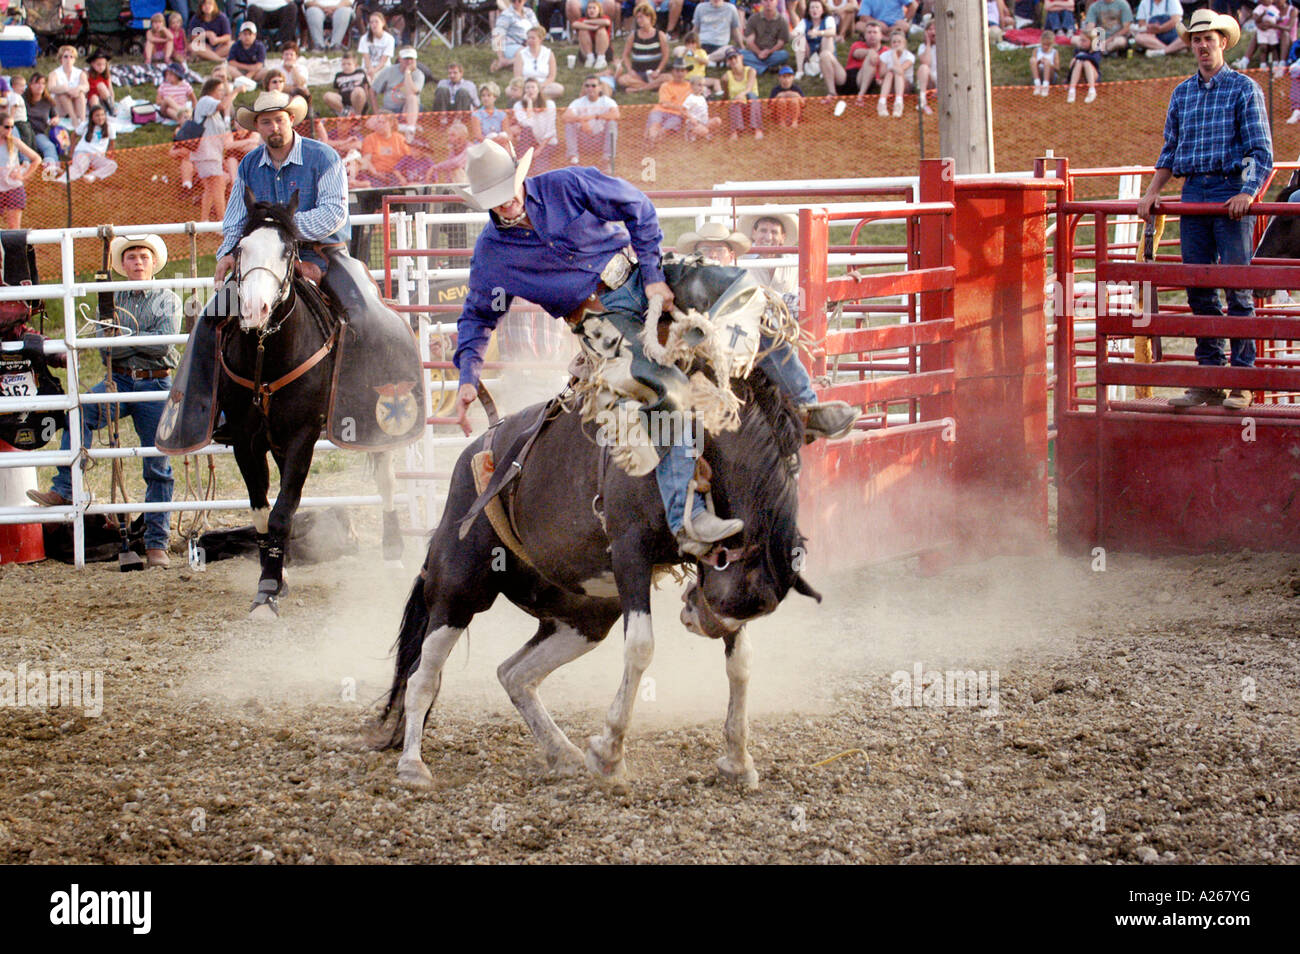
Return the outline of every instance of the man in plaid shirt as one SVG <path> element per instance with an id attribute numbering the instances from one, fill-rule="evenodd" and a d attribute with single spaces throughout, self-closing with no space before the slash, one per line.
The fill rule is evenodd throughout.
<path id="1" fill-rule="evenodd" d="M 1183 177 L 1182 202 L 1223 203 L 1226 216 L 1183 216 L 1180 222 L 1182 261 L 1189 264 L 1249 264 L 1253 248 L 1253 217 L 1246 214 L 1273 167 L 1272 147 L 1262 93 L 1256 82 L 1226 66 L 1223 55 L 1241 39 L 1236 19 L 1206 10 L 1198 10 L 1179 31 L 1190 44 L 1198 65 L 1198 72 L 1178 85 L 1171 96 L 1164 132 L 1164 143 L 1151 184 L 1138 205 L 1138 214 L 1145 219 L 1160 210 L 1160 191 L 1172 176 Z M 1250 406 L 1254 395 L 1248 390 L 1233 390 L 1225 397 L 1220 389 L 1195 387 L 1169 404 L 1185 408 L 1214 403 L 1240 410 Z M 1222 316 L 1217 288 L 1187 288 L 1187 298 L 1193 314 Z M 1195 356 L 1199 365 L 1223 366 L 1229 362 L 1221 338 L 1198 338 Z M 1253 315 L 1251 292 L 1246 289 L 1225 289 L 1228 316 Z M 1231 339 L 1232 366 L 1252 367 L 1255 360 L 1254 339 Z"/>

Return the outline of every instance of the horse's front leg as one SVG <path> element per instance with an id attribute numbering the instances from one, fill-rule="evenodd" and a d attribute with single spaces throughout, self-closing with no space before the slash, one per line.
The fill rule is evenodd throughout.
<path id="1" fill-rule="evenodd" d="M 590 771 L 606 779 L 620 779 L 626 776 L 624 761 L 624 743 L 633 707 L 643 676 L 653 657 L 654 637 L 649 604 L 652 568 L 639 549 L 620 560 L 619 547 L 616 543 L 613 557 L 624 620 L 624 675 L 618 691 L 606 715 L 603 735 L 589 737 L 586 764 Z"/>
<path id="2" fill-rule="evenodd" d="M 310 469 L 317 432 L 307 428 L 289 438 L 280 452 L 274 454 L 281 476 L 276 503 L 271 509 L 267 522 L 267 544 L 256 596 L 249 616 L 279 615 L 278 598 L 284 591 L 283 565 L 291 533 L 293 516 L 299 506 L 303 488 Z"/>
<path id="3" fill-rule="evenodd" d="M 735 633 L 724 638 L 727 674 L 730 692 L 726 720 L 724 724 L 725 753 L 716 763 L 720 774 L 726 780 L 752 789 L 757 787 L 758 776 L 748 750 L 747 693 L 750 673 L 751 649 L 744 627 Z"/>
<path id="4" fill-rule="evenodd" d="M 269 486 L 269 470 L 265 449 L 256 452 L 245 435 L 245 428 L 241 427 L 233 432 L 238 434 L 232 447 L 236 462 L 245 483 L 249 498 L 253 524 L 258 535 L 259 555 L 260 563 L 264 568 L 266 559 L 268 522 L 270 511 L 267 495 Z"/>
<path id="5" fill-rule="evenodd" d="M 375 477 L 382 500 L 382 553 L 385 561 L 402 561 L 404 545 L 394 501 L 396 479 L 395 478 L 393 451 L 383 451 L 370 454 L 375 471 Z"/>

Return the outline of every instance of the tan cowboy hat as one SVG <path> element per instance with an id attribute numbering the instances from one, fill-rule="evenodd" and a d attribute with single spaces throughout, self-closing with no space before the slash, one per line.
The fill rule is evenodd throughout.
<path id="1" fill-rule="evenodd" d="M 468 185 L 456 187 L 457 192 L 474 208 L 481 212 L 509 202 L 514 198 L 531 165 L 534 150 L 530 147 L 518 161 L 501 145 L 489 139 L 468 147 L 465 170 Z"/>
<path id="2" fill-rule="evenodd" d="M 140 247 L 148 248 L 153 254 L 155 273 L 163 268 L 167 261 L 167 249 L 162 239 L 157 234 L 149 234 L 126 235 L 115 237 L 110 244 L 109 256 L 112 269 L 120 275 L 126 277 L 122 258 L 129 249 Z"/>
<path id="3" fill-rule="evenodd" d="M 795 215 L 787 213 L 762 213 L 764 214 L 744 215 L 739 218 L 738 230 L 748 235 L 752 236 L 755 225 L 760 219 L 774 219 L 783 225 L 785 233 L 785 244 L 790 245 L 798 245 L 798 220 Z"/>
<path id="4" fill-rule="evenodd" d="M 1240 40 L 1241 32 L 1240 27 L 1234 17 L 1216 13 L 1208 8 L 1197 10 L 1186 24 L 1180 21 L 1177 27 L 1179 35 L 1186 41 L 1191 34 L 1210 31 L 1219 31 L 1226 36 L 1226 50 L 1235 47 Z"/>
<path id="5" fill-rule="evenodd" d="M 236 113 L 236 120 L 240 126 L 250 131 L 257 132 L 256 121 L 258 114 L 277 111 L 285 111 L 289 113 L 292 125 L 297 125 L 305 118 L 308 108 L 306 101 L 301 96 L 292 96 L 281 91 L 271 92 L 264 91 L 258 95 L 251 110 L 241 106 Z"/>
<path id="6" fill-rule="evenodd" d="M 732 232 L 723 224 L 713 221 L 707 221 L 701 225 L 697 231 L 688 232 L 682 235 L 676 249 L 683 254 L 692 254 L 700 242 L 722 242 L 728 245 L 736 255 L 743 255 L 749 251 L 752 243 L 748 237 L 740 232 Z"/>

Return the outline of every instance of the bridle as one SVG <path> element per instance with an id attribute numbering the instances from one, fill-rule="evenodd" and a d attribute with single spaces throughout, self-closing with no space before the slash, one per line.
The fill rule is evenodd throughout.
<path id="1" fill-rule="evenodd" d="M 259 408 L 264 417 L 268 415 L 272 395 L 305 374 L 326 358 L 332 351 L 338 339 L 338 327 L 332 330 L 320 348 L 305 360 L 287 373 L 269 384 L 262 384 L 263 367 L 266 339 L 278 332 L 292 312 L 293 278 L 298 257 L 298 242 L 290 239 L 286 244 L 286 252 L 283 259 L 286 269 L 283 278 L 276 276 L 280 283 L 279 289 L 272 305 L 272 318 L 278 310 L 281 318 L 273 324 L 269 322 L 259 330 L 254 376 L 251 380 L 238 375 L 229 367 L 224 354 L 224 347 L 217 348 L 221 369 L 232 382 L 252 392 L 254 408 Z M 269 265 L 258 264 L 245 271 L 242 267 L 242 248 L 236 245 L 234 278 L 236 285 L 236 293 L 245 276 L 261 269 L 277 275 Z"/>
<path id="2" fill-rule="evenodd" d="M 281 311 L 280 320 L 274 324 L 269 323 L 258 331 L 259 339 L 264 339 L 280 330 L 291 309 L 281 307 L 289 298 L 292 293 L 295 268 L 299 257 L 298 243 L 290 237 L 285 243 L 285 253 L 282 259 L 285 269 L 283 276 L 278 275 L 269 265 L 257 264 L 245 270 L 242 261 L 242 241 L 235 249 L 235 258 L 234 281 L 238 290 L 247 276 L 258 271 L 268 271 L 278 282 L 278 290 L 271 306 L 272 317 L 277 310 Z M 267 227 L 274 227 L 273 223 L 268 222 Z"/>
<path id="3" fill-rule="evenodd" d="M 756 542 L 747 546 L 731 548 L 724 547 L 720 544 L 711 549 L 705 556 L 698 558 L 699 562 L 709 566 L 716 570 L 721 571 L 726 569 L 733 563 L 750 557 L 760 549 L 760 545 Z"/>

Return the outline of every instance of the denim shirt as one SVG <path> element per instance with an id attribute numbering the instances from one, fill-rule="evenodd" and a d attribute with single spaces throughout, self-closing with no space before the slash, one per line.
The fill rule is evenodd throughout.
<path id="1" fill-rule="evenodd" d="M 294 220 L 304 239 L 311 242 L 335 243 L 348 241 L 351 235 L 349 223 L 346 174 L 339 155 L 333 148 L 316 140 L 303 138 L 295 132 L 294 144 L 282 165 L 277 169 L 269 157 L 265 145 L 254 148 L 240 163 L 223 221 L 223 239 L 218 254 L 218 258 L 231 252 L 240 241 L 247 218 L 247 211 L 244 200 L 244 185 L 249 185 L 256 200 L 287 204 L 298 191 L 298 207 Z M 303 247 L 300 258 L 324 268 L 327 263 L 313 250 Z"/>

